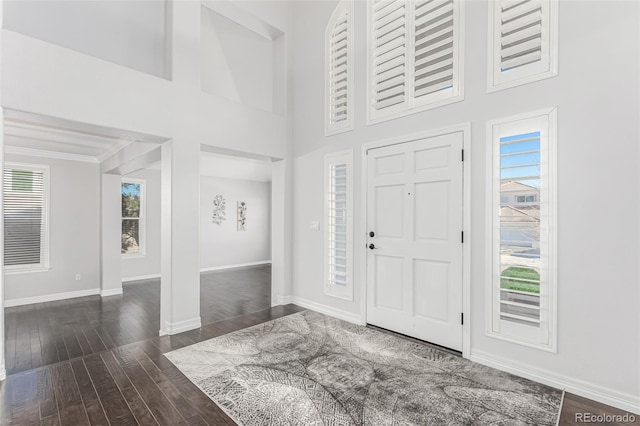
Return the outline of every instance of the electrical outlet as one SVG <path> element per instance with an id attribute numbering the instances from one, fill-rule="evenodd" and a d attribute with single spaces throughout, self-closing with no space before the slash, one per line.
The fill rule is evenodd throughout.
<path id="1" fill-rule="evenodd" d="M 318 221 L 312 221 L 311 224 L 311 230 L 314 231 L 319 231 L 319 228 L 320 226 Z"/>
<path id="2" fill-rule="evenodd" d="M 79 281 L 80 279 L 81 281 L 81 274 L 79 273 L 75 275 L 75 280 Z"/>

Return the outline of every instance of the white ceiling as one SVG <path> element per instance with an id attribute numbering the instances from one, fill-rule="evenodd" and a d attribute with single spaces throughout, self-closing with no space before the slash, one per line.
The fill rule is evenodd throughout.
<path id="1" fill-rule="evenodd" d="M 92 162 L 99 162 L 113 154 L 132 142 L 142 142 L 161 143 L 164 139 L 152 136 L 135 134 L 130 132 L 79 123 L 40 115 L 8 110 L 5 114 L 4 125 L 4 136 L 5 152 L 17 154 L 32 155 Z"/>

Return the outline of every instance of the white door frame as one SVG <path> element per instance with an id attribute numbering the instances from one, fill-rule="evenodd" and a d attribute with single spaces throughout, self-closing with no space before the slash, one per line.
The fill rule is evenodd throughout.
<path id="1" fill-rule="evenodd" d="M 463 221 L 464 241 L 463 245 L 462 304 L 462 309 L 464 318 L 463 331 L 462 354 L 465 359 L 470 357 L 470 321 L 471 317 L 470 308 L 470 273 L 471 263 L 470 259 L 471 249 L 471 216 L 470 212 L 471 198 L 471 122 L 466 122 L 459 124 L 398 137 L 375 141 L 363 144 L 361 150 L 361 228 L 354 238 L 354 243 L 362 247 L 366 246 L 368 229 L 367 224 L 367 183 L 368 170 L 367 151 L 371 149 L 410 142 L 422 139 L 456 133 L 463 133 L 464 160 L 463 165 Z M 361 304 L 362 320 L 366 325 L 367 311 L 367 251 L 362 249 L 360 259 L 360 273 L 363 278 L 361 287 Z"/>

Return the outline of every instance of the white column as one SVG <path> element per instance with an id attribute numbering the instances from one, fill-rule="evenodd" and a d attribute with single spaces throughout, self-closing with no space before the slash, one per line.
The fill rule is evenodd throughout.
<path id="1" fill-rule="evenodd" d="M 200 226 L 199 211 L 200 207 L 199 170 L 199 144 L 178 140 L 167 142 L 162 146 L 161 177 L 161 290 L 160 335 L 170 335 L 201 327 L 200 308 Z"/>
<path id="2" fill-rule="evenodd" d="M 292 271 L 291 265 L 292 259 L 292 236 L 291 185 L 291 168 L 290 161 L 281 160 L 273 163 L 272 170 L 272 227 L 271 234 L 272 280 L 271 305 L 276 306 L 291 303 L 292 289 L 291 283 Z"/>
<path id="3" fill-rule="evenodd" d="M 122 260 L 121 249 L 121 185 L 122 179 L 120 175 L 103 173 L 101 179 L 101 289 L 100 293 L 102 297 L 122 294 L 122 279 L 121 264 Z"/>
<path id="4" fill-rule="evenodd" d="M 4 333 L 5 328 L 4 323 L 4 225 L 3 208 L 0 208 L 0 233 L 0 380 L 6 379 Z M 0 109 L 0 160 L 1 170 L 4 171 L 4 120 L 2 107 Z M 3 206 L 3 173 L 0 173 L 0 206 Z M 3 21 L 3 2 L 0 1 L 0 26 Z M 2 44 L 1 30 L 0 32 L 0 47 Z M 0 57 L 1 59 L 3 53 L 0 49 Z M 0 70 L 3 61 L 0 59 Z M 0 83 L 2 76 L 0 75 Z M 1 92 L 0 94 L 0 102 L 1 100 Z"/>

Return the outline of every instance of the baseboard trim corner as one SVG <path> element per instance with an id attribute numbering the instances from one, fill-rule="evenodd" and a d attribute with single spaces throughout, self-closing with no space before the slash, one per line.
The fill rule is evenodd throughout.
<path id="1" fill-rule="evenodd" d="M 121 286 L 120 288 L 109 289 L 103 290 L 100 291 L 100 296 L 103 297 L 113 296 L 117 295 L 121 295 L 123 294 L 123 290 Z"/>
<path id="2" fill-rule="evenodd" d="M 94 288 L 90 289 L 69 292 L 57 293 L 46 295 L 22 298 L 10 299 L 5 300 L 4 307 L 12 307 L 38 303 L 42 303 L 88 296 L 99 295 L 101 290 L 98 288 Z"/>
<path id="3" fill-rule="evenodd" d="M 0 381 L 4 381 L 5 380 L 7 376 L 6 375 L 6 370 L 3 365 L 0 369 Z"/>
<path id="4" fill-rule="evenodd" d="M 564 375 L 524 364 L 493 355 L 483 351 L 476 350 L 472 350 L 469 359 L 474 362 L 509 373 L 564 390 L 565 391 L 571 393 L 636 414 L 640 414 L 640 398 L 614 390 L 590 383 Z"/>
<path id="5" fill-rule="evenodd" d="M 151 279 L 156 279 L 161 278 L 161 274 L 146 274 L 148 275 L 143 275 L 130 277 L 122 278 L 122 283 L 126 283 L 136 281 Z"/>
<path id="6" fill-rule="evenodd" d="M 293 303 L 293 297 L 291 296 L 277 296 L 274 303 L 272 303 L 272 307 L 274 306 L 278 306 L 285 305 Z"/>
<path id="7" fill-rule="evenodd" d="M 199 272 L 207 272 L 223 270 L 230 269 L 245 267 L 256 266 L 268 264 L 272 264 L 271 260 L 265 260 L 261 261 L 237 264 L 209 267 L 201 268 Z"/>
<path id="8" fill-rule="evenodd" d="M 289 302 L 308 309 L 352 323 L 359 325 L 366 325 L 366 323 L 360 314 L 357 314 L 322 304 L 295 296 L 289 296 L 291 302 Z"/>
<path id="9" fill-rule="evenodd" d="M 202 327 L 201 326 L 201 317 L 199 316 L 191 319 L 175 322 L 173 323 L 165 322 L 164 327 L 159 331 L 160 336 L 167 335 L 173 335 L 188 331 Z"/>

